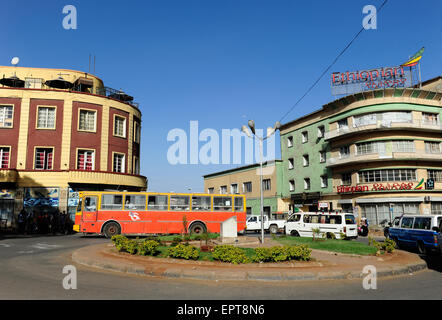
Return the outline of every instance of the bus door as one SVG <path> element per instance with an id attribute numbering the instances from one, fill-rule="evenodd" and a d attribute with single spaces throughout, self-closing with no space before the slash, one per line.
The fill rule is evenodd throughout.
<path id="1" fill-rule="evenodd" d="M 83 203 L 83 210 L 82 221 L 85 222 L 95 222 L 97 221 L 98 201 L 98 196 L 92 195 L 94 196 L 84 196 Z"/>

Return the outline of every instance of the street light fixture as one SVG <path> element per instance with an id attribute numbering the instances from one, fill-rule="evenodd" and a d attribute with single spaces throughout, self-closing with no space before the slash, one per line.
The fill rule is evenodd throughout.
<path id="1" fill-rule="evenodd" d="M 264 217 L 263 208 L 263 141 L 267 139 L 271 136 L 278 130 L 279 130 L 281 125 L 279 121 L 275 123 L 275 127 L 270 127 L 267 129 L 267 133 L 265 137 L 260 137 L 256 135 L 255 124 L 254 120 L 249 120 L 248 125 L 254 136 L 256 138 L 259 140 L 260 167 L 260 197 L 261 219 L 261 243 L 264 244 L 264 220 L 263 215 Z M 249 138 L 253 138 L 248 128 L 244 124 L 242 127 L 242 132 L 246 134 Z"/>

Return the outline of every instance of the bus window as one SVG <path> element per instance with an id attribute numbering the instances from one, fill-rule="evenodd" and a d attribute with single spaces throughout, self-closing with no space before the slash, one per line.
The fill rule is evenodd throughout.
<path id="1" fill-rule="evenodd" d="M 356 224 L 355 217 L 352 215 L 345 215 L 345 222 L 347 225 L 350 224 Z"/>
<path id="2" fill-rule="evenodd" d="M 97 211 L 97 197 L 86 197 L 85 200 L 84 211 L 87 212 L 93 212 Z"/>
<path id="3" fill-rule="evenodd" d="M 76 211 L 77 212 L 81 212 L 82 210 L 82 201 L 83 203 L 82 198 L 80 198 L 78 204 Z"/>
<path id="4" fill-rule="evenodd" d="M 327 216 L 326 223 L 329 224 L 341 224 L 342 222 L 342 217 L 337 215 L 335 216 L 334 216 L 330 215 L 332 216 Z"/>
<path id="5" fill-rule="evenodd" d="M 166 195 L 149 195 L 148 198 L 148 210 L 155 211 L 161 211 L 168 210 L 168 196 Z"/>
<path id="6" fill-rule="evenodd" d="M 125 200 L 125 210 L 139 210 L 144 211 L 146 206 L 146 196 L 144 195 L 126 195 Z"/>
<path id="7" fill-rule="evenodd" d="M 304 218 L 304 223 L 319 223 L 319 216 L 317 215 L 305 215 Z"/>
<path id="8" fill-rule="evenodd" d="M 189 203 L 189 196 L 185 196 L 171 195 L 170 198 L 170 210 L 179 211 L 189 211 L 190 208 Z"/>
<path id="9" fill-rule="evenodd" d="M 214 211 L 232 211 L 232 197 L 213 197 L 213 203 Z"/>
<path id="10" fill-rule="evenodd" d="M 101 210 L 122 210 L 123 202 L 123 195 L 111 194 L 103 194 L 101 200 Z"/>
<path id="11" fill-rule="evenodd" d="M 242 212 L 244 211 L 244 207 L 243 198 L 241 197 L 235 197 L 234 200 L 234 204 L 235 212 Z"/>
<path id="12" fill-rule="evenodd" d="M 192 199 L 192 211 L 211 211 L 211 197 L 209 196 L 193 196 Z"/>

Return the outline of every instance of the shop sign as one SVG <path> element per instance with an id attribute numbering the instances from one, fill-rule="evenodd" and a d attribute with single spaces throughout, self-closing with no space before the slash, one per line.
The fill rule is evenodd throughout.
<path id="1" fill-rule="evenodd" d="M 331 75 L 331 87 L 333 95 L 350 94 L 369 90 L 389 88 L 399 88 L 410 87 L 412 84 L 411 70 L 406 69 L 401 66 L 396 67 L 390 67 L 359 71 L 336 72 Z"/>
<path id="2" fill-rule="evenodd" d="M 416 186 L 414 189 L 414 182 L 408 183 L 375 183 L 371 185 L 357 186 L 337 186 L 337 191 L 339 194 L 344 193 L 353 193 L 374 192 L 378 191 L 399 190 L 405 191 L 407 190 L 411 190 L 415 189 L 418 190 Z"/>

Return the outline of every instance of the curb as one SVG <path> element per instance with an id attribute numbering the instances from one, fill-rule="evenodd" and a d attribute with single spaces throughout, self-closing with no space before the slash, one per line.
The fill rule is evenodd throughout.
<path id="1" fill-rule="evenodd" d="M 81 252 L 86 248 L 80 248 L 73 252 L 72 256 L 72 260 L 78 264 L 103 270 L 141 276 L 166 278 L 171 279 L 176 279 L 222 281 L 252 281 L 275 282 L 298 281 L 342 280 L 362 279 L 367 275 L 355 270 L 337 271 L 320 271 L 316 272 L 306 271 L 281 271 L 273 270 L 269 271 L 249 270 L 234 271 L 224 270 L 203 270 L 195 268 L 189 269 L 181 268 L 176 265 L 148 268 L 132 262 L 119 262 L 114 259 L 109 259 L 99 260 L 96 256 L 93 258 L 89 257 Z M 385 277 L 404 275 L 426 270 L 427 266 L 425 262 L 421 262 L 397 267 L 384 267 L 377 270 L 377 278 Z"/>

